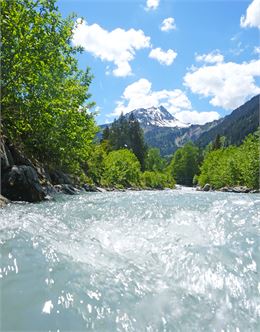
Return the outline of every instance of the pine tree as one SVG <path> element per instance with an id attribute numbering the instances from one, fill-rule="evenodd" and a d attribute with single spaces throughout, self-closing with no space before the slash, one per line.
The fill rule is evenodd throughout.
<path id="1" fill-rule="evenodd" d="M 135 119 L 133 114 L 130 114 L 129 119 L 129 131 L 130 147 L 131 147 L 134 154 L 135 154 L 139 161 L 141 165 L 142 172 L 145 168 L 145 159 L 147 151 L 147 147 L 144 140 L 143 130 L 140 126 L 139 122 Z"/>
<path id="2" fill-rule="evenodd" d="M 212 150 L 216 150 L 221 148 L 222 147 L 221 138 L 220 134 L 217 134 L 214 141 L 213 142 L 212 146 Z"/>
<path id="3" fill-rule="evenodd" d="M 109 140 L 110 132 L 110 130 L 108 126 L 106 126 L 103 131 L 102 133 L 102 137 L 101 142 L 108 140 Z"/>

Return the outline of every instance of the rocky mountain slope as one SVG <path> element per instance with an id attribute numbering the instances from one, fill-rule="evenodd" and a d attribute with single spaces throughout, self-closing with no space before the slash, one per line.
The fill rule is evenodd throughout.
<path id="1" fill-rule="evenodd" d="M 245 137 L 250 133 L 256 131 L 259 126 L 259 116 L 260 108 L 259 103 L 260 95 L 257 95 L 235 110 L 230 114 L 218 120 L 201 125 L 193 125 L 184 123 L 178 120 L 172 115 L 162 106 L 159 107 L 143 108 L 136 109 L 126 115 L 128 118 L 132 113 L 139 122 L 143 129 L 146 143 L 150 146 L 159 148 L 163 156 L 173 154 L 177 148 L 182 146 L 188 141 L 192 141 L 203 148 L 214 139 L 218 135 L 225 136 L 230 144 L 240 144 Z M 104 129 L 104 125 L 100 127 Z"/>
<path id="2" fill-rule="evenodd" d="M 204 132 L 194 141 L 199 145 L 203 147 L 212 141 L 218 134 L 227 138 L 229 144 L 239 145 L 247 135 L 257 130 L 260 124 L 259 120 L 260 110 L 260 95 L 257 95 L 247 102 L 233 111 L 233 112 L 225 117 L 218 123 L 213 127 L 208 130 Z"/>
<path id="3" fill-rule="evenodd" d="M 155 127 L 172 128 L 186 128 L 190 126 L 190 124 L 187 124 L 182 122 L 178 120 L 162 106 L 157 107 L 159 108 L 155 107 L 147 108 L 148 109 L 142 108 L 136 109 L 125 115 L 129 117 L 132 113 L 134 116 L 139 122 L 143 128 Z"/>

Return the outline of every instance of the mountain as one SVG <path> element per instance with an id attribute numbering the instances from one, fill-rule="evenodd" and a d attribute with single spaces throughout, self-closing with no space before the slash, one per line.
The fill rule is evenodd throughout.
<path id="1" fill-rule="evenodd" d="M 225 136 L 229 144 L 239 145 L 247 135 L 257 130 L 260 124 L 259 120 L 260 110 L 260 95 L 257 95 L 247 102 L 233 111 L 233 112 L 225 117 L 218 123 L 213 127 L 207 131 L 203 132 L 196 140 L 195 138 L 195 143 L 202 147 L 206 146 L 208 144 L 215 139 L 218 134 L 221 136 Z"/>
<path id="2" fill-rule="evenodd" d="M 212 141 L 213 141 L 218 134 L 227 138 L 228 143 L 237 145 L 241 143 L 244 138 L 250 133 L 256 131 L 259 126 L 259 118 L 260 104 L 259 106 L 260 95 L 257 95 L 247 102 L 233 111 L 232 113 L 220 119 L 201 125 L 193 125 L 181 122 L 172 115 L 162 106 L 159 107 L 143 108 L 136 109 L 125 115 L 129 117 L 131 113 L 139 122 L 144 131 L 145 142 L 150 146 L 159 148 L 163 156 L 170 155 L 176 151 L 179 147 L 183 146 L 186 142 L 191 141 L 195 142 L 199 146 L 204 147 Z M 103 124 L 101 128 L 106 127 Z"/>
<path id="3" fill-rule="evenodd" d="M 126 114 L 127 119 L 132 114 L 134 115 L 135 119 L 137 119 L 143 128 L 151 127 L 178 128 L 186 128 L 190 126 L 190 124 L 187 124 L 182 122 L 178 120 L 162 106 L 157 107 L 143 108 L 136 109 Z"/>
<path id="4" fill-rule="evenodd" d="M 210 130 L 222 121 L 222 119 L 218 120 L 211 122 L 207 123 L 203 125 L 191 125 L 185 128 L 177 128 L 179 127 L 172 128 L 152 127 L 144 128 L 144 135 L 146 143 L 150 146 L 159 148 L 162 156 L 170 155 L 175 152 L 178 148 L 182 146 L 189 141 L 195 142 L 202 134 Z"/>

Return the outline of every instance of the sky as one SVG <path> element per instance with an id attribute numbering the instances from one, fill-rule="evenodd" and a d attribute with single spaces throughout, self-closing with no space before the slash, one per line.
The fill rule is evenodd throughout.
<path id="1" fill-rule="evenodd" d="M 97 102 L 94 110 L 97 114 L 96 119 L 99 124 L 109 123 L 122 113 L 126 113 L 136 108 L 158 106 L 162 105 L 178 119 L 184 122 L 202 124 L 223 117 L 260 92 L 260 0 L 221 0 L 215 1 L 203 0 L 60 0 L 57 3 L 62 16 L 66 17 L 73 12 L 76 16 L 72 44 L 84 47 L 83 53 L 78 55 L 79 67 L 83 69 L 89 66 L 94 77 L 90 87 L 91 100 Z"/>

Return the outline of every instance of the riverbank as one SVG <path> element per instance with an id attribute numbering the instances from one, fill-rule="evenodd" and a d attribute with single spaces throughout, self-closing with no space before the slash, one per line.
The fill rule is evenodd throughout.
<path id="1" fill-rule="evenodd" d="M 226 192 L 233 193 L 258 193 L 260 192 L 259 189 L 255 189 L 249 188 L 245 186 L 227 186 L 217 189 L 216 189 L 212 186 L 209 184 L 205 184 L 205 186 L 201 187 L 196 187 L 196 190 L 199 191 L 209 192 L 210 191 Z"/>

